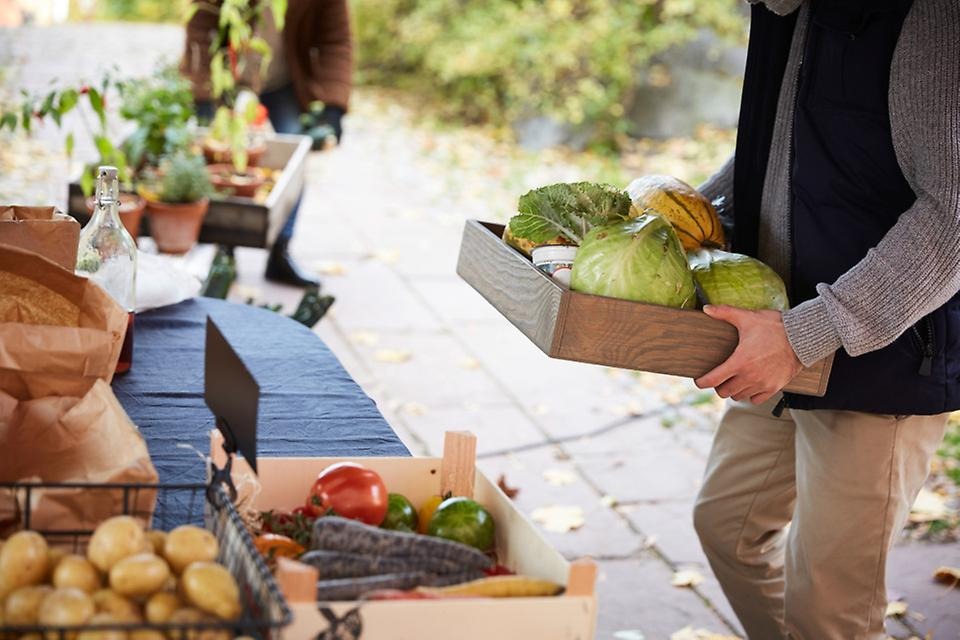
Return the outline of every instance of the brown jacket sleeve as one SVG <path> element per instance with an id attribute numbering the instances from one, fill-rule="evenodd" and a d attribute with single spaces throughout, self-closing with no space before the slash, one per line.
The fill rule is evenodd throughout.
<path id="1" fill-rule="evenodd" d="M 206 8 L 202 8 L 194 13 L 185 28 L 185 44 L 183 56 L 180 65 L 181 74 L 191 82 L 195 99 L 199 101 L 211 100 L 210 73 L 209 69 L 211 58 L 210 48 L 217 30 L 219 19 L 219 13 Z M 207 1 L 202 3 L 208 7 L 212 4 L 218 4 Z"/>
<path id="2" fill-rule="evenodd" d="M 317 101 L 347 109 L 352 85 L 352 47 L 347 0 L 289 0 L 283 36 L 283 41 L 290 74 L 301 108 L 306 109 L 311 102 Z"/>

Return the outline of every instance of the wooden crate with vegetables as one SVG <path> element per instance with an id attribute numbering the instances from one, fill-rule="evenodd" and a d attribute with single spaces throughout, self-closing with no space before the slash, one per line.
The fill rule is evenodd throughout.
<path id="1" fill-rule="evenodd" d="M 234 477 L 241 490 L 241 508 L 254 515 L 258 546 L 274 566 L 276 578 L 295 616 L 285 637 L 445 640 L 564 638 L 586 640 L 593 637 L 596 618 L 595 565 L 589 558 L 570 563 L 552 548 L 494 483 L 475 468 L 476 438 L 468 433 L 448 432 L 443 458 L 259 458 L 256 487 L 245 498 L 243 489 L 252 473 L 240 458 L 233 463 Z M 214 463 L 223 463 L 218 433 L 213 433 Z"/>
<path id="2" fill-rule="evenodd" d="M 734 327 L 698 311 L 700 304 L 725 304 L 750 309 L 787 309 L 786 287 L 774 271 L 756 259 L 724 251 L 723 228 L 712 204 L 689 185 L 665 176 L 648 176 L 635 181 L 625 190 L 588 183 L 558 184 L 534 190 L 519 198 L 518 213 L 507 226 L 471 220 L 465 224 L 457 273 L 550 357 L 622 368 L 697 378 L 724 361 L 735 349 L 739 335 Z M 833 356 L 804 369 L 785 389 L 790 392 L 818 396 L 826 392 Z"/>

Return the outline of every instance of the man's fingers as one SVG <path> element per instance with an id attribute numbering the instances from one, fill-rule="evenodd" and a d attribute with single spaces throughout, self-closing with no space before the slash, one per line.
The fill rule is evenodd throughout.
<path id="1" fill-rule="evenodd" d="M 728 398 L 739 399 L 748 388 L 747 383 L 743 380 L 741 376 L 735 376 L 716 387 L 716 393 L 722 398 Z"/>
<path id="2" fill-rule="evenodd" d="M 735 355 L 730 355 L 732 356 L 709 372 L 694 381 L 697 387 L 704 389 L 717 387 L 731 378 L 736 374 L 738 364 L 735 360 Z"/>
<path id="3" fill-rule="evenodd" d="M 750 398 L 750 402 L 755 405 L 759 405 L 764 403 L 771 399 L 777 392 L 775 390 L 770 392 L 763 392 L 755 395 Z"/>
<path id="4" fill-rule="evenodd" d="M 738 328 L 746 315 L 752 312 L 727 305 L 706 305 L 703 309 L 704 313 L 712 318 L 724 321 Z"/>

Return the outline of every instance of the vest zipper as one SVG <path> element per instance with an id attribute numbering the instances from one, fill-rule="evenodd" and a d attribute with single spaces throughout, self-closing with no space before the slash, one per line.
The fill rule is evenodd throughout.
<path id="1" fill-rule="evenodd" d="M 789 408 L 788 404 L 788 399 L 785 393 L 775 406 L 771 413 L 775 417 L 780 418 L 782 415 L 785 409 Z"/>
<path id="2" fill-rule="evenodd" d="M 934 341 L 932 321 L 929 316 L 922 318 L 918 323 L 911 327 L 911 331 L 920 346 L 922 357 L 921 363 L 917 373 L 922 376 L 928 376 L 932 375 L 932 366 L 934 355 Z M 923 331 L 919 328 L 922 327 Z"/>

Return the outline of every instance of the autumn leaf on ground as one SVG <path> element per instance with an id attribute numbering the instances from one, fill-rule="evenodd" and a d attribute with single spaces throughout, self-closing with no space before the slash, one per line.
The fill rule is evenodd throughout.
<path id="1" fill-rule="evenodd" d="M 646 640 L 644 635 L 640 630 L 621 630 L 614 632 L 613 637 L 614 640 Z"/>
<path id="2" fill-rule="evenodd" d="M 346 268 L 340 263 L 335 261 L 321 261 L 314 263 L 313 268 L 318 274 L 326 276 L 341 276 L 346 274 L 347 272 Z"/>
<path id="3" fill-rule="evenodd" d="M 946 498 L 923 487 L 913 505 L 909 516 L 909 520 L 914 523 L 921 523 L 947 519 L 951 517 L 954 513 L 946 504 Z"/>
<path id="4" fill-rule="evenodd" d="M 740 640 L 737 636 L 733 636 L 714 633 L 705 629 L 695 629 L 690 625 L 671 634 L 670 640 Z"/>
<path id="5" fill-rule="evenodd" d="M 577 475 L 572 471 L 561 469 L 547 469 L 542 472 L 544 480 L 554 486 L 565 486 L 573 484 L 577 481 Z"/>
<path id="6" fill-rule="evenodd" d="M 380 349 L 375 354 L 375 358 L 378 362 L 399 364 L 407 362 L 412 358 L 412 354 L 410 351 L 399 349 Z"/>
<path id="7" fill-rule="evenodd" d="M 513 499 L 519 494 L 520 490 L 519 488 L 512 487 L 508 485 L 505 474 L 500 474 L 497 481 L 497 485 L 500 489 L 508 498 Z"/>
<path id="8" fill-rule="evenodd" d="M 887 603 L 885 617 L 902 617 L 908 612 L 908 603 L 901 601 L 891 601 Z"/>
<path id="9" fill-rule="evenodd" d="M 399 250 L 391 249 L 389 250 L 380 250 L 372 252 L 369 256 L 369 258 L 383 263 L 389 265 L 394 264 L 398 261 L 400 254 Z"/>
<path id="10" fill-rule="evenodd" d="M 425 415 L 429 410 L 427 406 L 421 403 L 415 402 L 405 402 L 400 406 L 400 410 L 408 415 L 417 417 Z"/>
<path id="11" fill-rule="evenodd" d="M 469 370 L 474 370 L 480 368 L 480 363 L 477 359 L 470 357 L 465 357 L 460 359 L 458 363 L 460 367 Z"/>
<path id="12" fill-rule="evenodd" d="M 945 566 L 941 566 L 934 572 L 934 579 L 938 582 L 951 586 L 960 586 L 960 568 Z"/>
<path id="13" fill-rule="evenodd" d="M 356 331 L 351 334 L 350 337 L 351 342 L 360 346 L 374 347 L 379 341 L 379 337 L 376 333 L 368 331 Z"/>
<path id="14" fill-rule="evenodd" d="M 670 584 L 675 587 L 696 587 L 704 581 L 703 575 L 694 570 L 681 570 L 674 573 Z"/>
<path id="15" fill-rule="evenodd" d="M 600 502 L 604 507 L 609 508 L 613 508 L 618 504 L 617 498 L 611 495 L 605 495 L 601 497 Z"/>
<path id="16" fill-rule="evenodd" d="M 585 522 L 583 510 L 578 506 L 570 506 L 552 505 L 535 509 L 531 514 L 531 518 L 542 526 L 544 530 L 556 533 L 566 533 L 578 529 L 583 526 Z"/>

